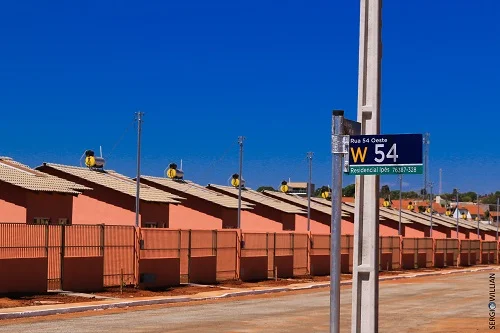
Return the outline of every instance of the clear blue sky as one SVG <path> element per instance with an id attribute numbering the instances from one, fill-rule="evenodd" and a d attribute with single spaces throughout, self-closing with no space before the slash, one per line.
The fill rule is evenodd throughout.
<path id="1" fill-rule="evenodd" d="M 314 181 L 317 185 L 330 184 L 330 118 L 332 109 L 345 109 L 348 117 L 355 119 L 357 100 L 359 1 L 204 1 L 4 1 L 0 11 L 1 52 L 0 57 L 1 153 L 34 167 L 45 161 L 77 165 L 85 149 L 98 150 L 102 144 L 108 167 L 133 177 L 135 170 L 136 135 L 133 123 L 135 110 L 144 110 L 142 174 L 161 175 L 169 162 L 183 160 L 186 177 L 202 184 L 225 183 L 238 166 L 237 135 L 246 135 L 244 174 L 249 186 L 270 185 L 277 186 L 282 179 L 303 180 L 307 176 L 306 151 L 314 151 Z M 385 0 L 383 12 L 382 133 L 431 133 L 431 179 L 438 182 L 438 169 L 443 168 L 444 190 L 449 191 L 457 185 L 463 190 L 495 191 L 500 189 L 498 143 L 500 74 L 499 57 L 500 50 L 498 17 L 500 2 L 496 0 L 415 1 Z M 422 176 L 407 176 L 405 189 L 420 189 L 423 183 Z M 382 183 L 396 183 L 393 177 L 383 177 Z M 352 182 L 352 177 L 345 177 L 345 184 Z"/>

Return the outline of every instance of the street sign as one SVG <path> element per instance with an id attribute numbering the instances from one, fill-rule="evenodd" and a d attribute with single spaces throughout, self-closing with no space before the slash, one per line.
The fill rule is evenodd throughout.
<path id="1" fill-rule="evenodd" d="M 350 136 L 349 141 L 349 165 L 345 169 L 346 173 L 353 175 L 374 175 L 397 174 L 423 174 L 423 155 L 422 151 L 423 137 L 421 134 L 394 134 L 392 135 L 358 135 Z"/>
<path id="2" fill-rule="evenodd" d="M 351 136 L 356 135 L 360 135 L 361 133 L 361 124 L 362 123 L 347 119 L 344 118 L 343 123 L 344 135 L 349 135 Z"/>

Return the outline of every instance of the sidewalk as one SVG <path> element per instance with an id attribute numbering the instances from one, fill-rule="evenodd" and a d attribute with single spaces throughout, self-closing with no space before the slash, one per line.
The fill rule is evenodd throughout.
<path id="1" fill-rule="evenodd" d="M 5 319 L 24 318 L 91 311 L 152 305 L 193 302 L 243 296 L 270 294 L 290 291 L 307 290 L 330 287 L 328 282 L 312 282 L 310 283 L 303 283 L 291 284 L 285 287 L 232 288 L 228 290 L 222 290 L 202 292 L 197 294 L 188 296 L 154 297 L 135 298 L 134 300 L 126 299 L 112 299 L 82 303 L 32 306 L 0 309 L 0 320 Z M 500 270 L 500 266 L 486 266 L 488 267 L 459 269 L 428 272 L 407 273 L 391 276 L 384 276 L 380 277 L 379 281 L 388 281 L 431 276 L 477 272 L 496 271 Z M 342 286 L 351 285 L 353 280 L 345 280 L 340 283 Z"/>

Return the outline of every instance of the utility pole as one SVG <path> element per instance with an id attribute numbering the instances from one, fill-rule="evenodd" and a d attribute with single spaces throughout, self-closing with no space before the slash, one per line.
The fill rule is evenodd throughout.
<path id="1" fill-rule="evenodd" d="M 352 300 L 352 333 L 378 333 L 379 299 L 379 194 L 380 175 L 368 175 L 366 176 L 356 176 L 356 188 L 354 232 L 353 267 Z M 358 83 L 358 100 L 357 121 L 362 123 L 362 135 L 380 135 L 380 98 L 382 46 L 381 35 L 382 17 L 382 0 L 362 0 L 360 7 L 360 33 Z"/>
<path id="2" fill-rule="evenodd" d="M 433 197 L 432 199 L 433 193 L 433 182 L 431 182 L 429 183 L 430 191 L 429 199 L 430 207 L 430 236 L 432 239 L 433 225 Z"/>
<path id="3" fill-rule="evenodd" d="M 480 219 L 479 202 L 479 196 L 478 192 L 476 192 L 477 200 L 477 236 L 479 240 L 480 238 Z"/>
<path id="4" fill-rule="evenodd" d="M 438 195 L 442 195 L 443 194 L 442 190 L 443 192 L 442 187 L 442 168 L 440 168 L 439 171 L 439 191 Z"/>
<path id="5" fill-rule="evenodd" d="M 403 176 L 404 175 L 400 174 L 399 177 L 400 192 L 399 193 L 399 218 L 398 235 L 401 236 L 402 234 L 402 207 L 402 188 Z"/>
<path id="6" fill-rule="evenodd" d="M 343 158 L 344 154 L 348 152 L 345 144 L 343 140 L 344 134 L 344 110 L 334 110 L 332 116 L 332 208 L 331 215 L 330 274 L 330 333 L 340 333 L 340 291 L 341 257 L 341 224 L 342 202 L 342 184 Z"/>
<path id="7" fill-rule="evenodd" d="M 136 227 L 139 227 L 139 219 L 140 197 L 140 165 L 141 147 L 141 143 L 142 121 L 143 112 L 138 112 L 136 113 L 137 119 L 136 117 L 137 123 L 137 161 L 136 188 L 136 219 L 135 223 Z"/>
<path id="8" fill-rule="evenodd" d="M 496 229 L 496 239 L 498 242 L 499 233 L 498 235 L 499 231 L 499 212 L 500 198 L 497 198 L 497 210 L 496 208 L 497 213 L 496 220 L 497 224 Z"/>
<path id="9" fill-rule="evenodd" d="M 459 190 L 457 187 L 456 192 L 456 215 L 457 213 L 456 220 L 456 225 L 457 239 L 459 239 L 459 213 L 460 215 L 459 206 Z"/>
<path id="10" fill-rule="evenodd" d="M 423 140 L 424 148 L 424 165 L 425 163 L 424 170 L 424 193 L 421 194 L 424 199 L 427 193 L 428 180 L 429 170 L 429 153 L 430 135 L 429 133 L 425 133 Z"/>
<path id="11" fill-rule="evenodd" d="M 243 178 L 242 172 L 243 166 L 242 167 L 243 161 L 243 143 L 245 139 L 243 136 L 239 136 L 238 139 L 238 143 L 240 148 L 239 151 L 239 176 L 238 197 L 238 212 L 237 229 L 241 229 L 241 193 Z"/>
<path id="12" fill-rule="evenodd" d="M 310 229 L 311 210 L 311 206 L 312 178 L 312 164 L 313 152 L 308 152 L 307 155 L 309 167 L 309 172 L 308 189 L 307 187 L 308 195 L 308 200 L 307 219 L 307 230 L 309 233 Z"/>

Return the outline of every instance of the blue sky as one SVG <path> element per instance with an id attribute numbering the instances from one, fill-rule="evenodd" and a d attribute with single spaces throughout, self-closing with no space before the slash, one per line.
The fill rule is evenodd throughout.
<path id="1" fill-rule="evenodd" d="M 303 180 L 307 175 L 306 151 L 315 152 L 313 181 L 319 185 L 331 183 L 330 125 L 332 109 L 345 109 L 347 117 L 355 118 L 357 101 L 359 1 L 252 1 L 198 1 L 21 1 L 2 2 L 0 14 L 0 60 L 1 153 L 34 167 L 45 161 L 77 165 L 85 149 L 98 150 L 102 144 L 108 167 L 133 177 L 135 170 L 136 134 L 133 122 L 136 110 L 144 111 L 142 174 L 161 175 L 170 162 L 183 160 L 186 177 L 202 184 L 223 183 L 238 169 L 237 136 L 245 135 L 244 176 L 249 186 L 278 185 L 282 179 Z M 439 168 L 443 168 L 443 187 L 446 192 L 457 186 L 462 190 L 494 191 L 500 189 L 496 126 L 500 123 L 498 105 L 500 69 L 498 62 L 500 28 L 497 22 L 500 3 L 494 0 L 414 1 L 385 0 L 383 11 L 382 133 L 431 133 L 430 159 L 431 178 L 437 185 Z M 422 188 L 422 176 L 406 176 L 406 189 Z M 383 177 L 382 183 L 395 184 L 394 177 Z M 344 177 L 345 184 L 352 182 L 353 177 Z"/>

